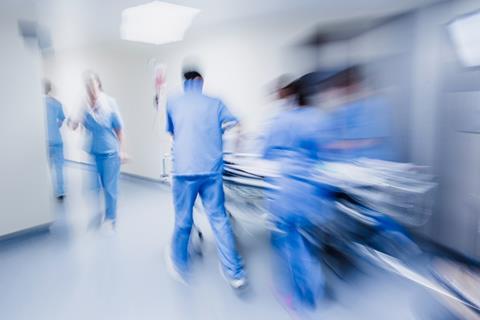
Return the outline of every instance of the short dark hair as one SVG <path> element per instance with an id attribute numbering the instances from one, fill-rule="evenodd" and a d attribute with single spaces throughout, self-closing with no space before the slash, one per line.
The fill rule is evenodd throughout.
<path id="1" fill-rule="evenodd" d="M 198 71 L 194 70 L 185 71 L 183 75 L 185 80 L 192 80 L 198 78 L 204 79 L 203 78 L 202 76 Z"/>
<path id="2" fill-rule="evenodd" d="M 343 88 L 358 84 L 362 82 L 364 77 L 361 69 L 360 66 L 355 65 L 347 68 L 340 72 L 335 76 L 332 78 L 333 86 Z"/>
<path id="3" fill-rule="evenodd" d="M 52 84 L 49 79 L 44 79 L 43 82 L 44 90 L 44 92 L 47 96 L 52 90 Z"/>

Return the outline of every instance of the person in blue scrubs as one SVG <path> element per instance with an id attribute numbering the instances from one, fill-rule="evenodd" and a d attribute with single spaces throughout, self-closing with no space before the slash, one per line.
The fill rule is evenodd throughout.
<path id="1" fill-rule="evenodd" d="M 52 85 L 49 80 L 45 80 L 44 83 L 45 102 L 47 114 L 47 125 L 48 147 L 48 152 L 50 165 L 53 169 L 52 173 L 54 190 L 55 196 L 62 201 L 65 195 L 64 180 L 64 164 L 63 141 L 60 129 L 65 121 L 65 117 L 62 104 L 58 100 L 51 96 L 52 90 Z"/>
<path id="2" fill-rule="evenodd" d="M 309 106 L 301 89 L 301 83 L 294 84 L 297 100 L 297 106 L 281 114 L 274 122 L 266 138 L 264 153 L 264 158 L 275 161 L 279 164 L 280 172 L 279 176 L 271 181 L 276 188 L 268 193 L 269 209 L 275 220 L 276 229 L 272 235 L 272 243 L 278 259 L 273 265 L 277 269 L 274 273 L 277 277 L 277 288 L 288 307 L 295 309 L 299 307 L 315 307 L 317 298 L 323 294 L 324 282 L 321 264 L 313 254 L 310 245 L 304 236 L 306 231 L 325 222 L 330 217 L 329 206 L 329 191 L 314 183 L 313 175 L 314 169 L 322 161 L 322 149 L 332 141 L 328 118 L 317 108 Z"/>
<path id="3" fill-rule="evenodd" d="M 103 92 L 101 81 L 96 73 L 88 72 L 85 76 L 85 82 L 87 94 L 87 107 L 84 113 L 81 122 L 83 126 L 90 134 L 90 146 L 89 151 L 94 161 L 99 183 L 103 190 L 105 202 L 105 213 L 102 221 L 104 227 L 110 231 L 114 231 L 116 222 L 118 191 L 118 183 L 120 172 L 120 166 L 125 157 L 122 149 L 123 133 L 123 124 L 116 101 L 114 99 Z"/>
<path id="4" fill-rule="evenodd" d="M 197 71 L 184 72 L 184 93 L 169 100 L 167 104 L 166 121 L 166 129 L 173 139 L 173 168 L 172 172 L 173 196 L 175 211 L 175 224 L 171 246 L 171 250 L 167 252 L 167 261 L 170 270 L 180 279 L 185 279 L 189 272 L 189 241 L 193 224 L 193 207 L 198 194 L 201 199 L 215 236 L 222 273 L 233 288 L 237 289 L 246 286 L 246 278 L 242 260 L 237 250 L 231 223 L 224 207 L 224 196 L 222 176 L 223 166 L 223 147 L 222 136 L 225 130 L 238 122 L 221 100 L 202 94 L 203 78 Z"/>
<path id="5" fill-rule="evenodd" d="M 394 156 L 391 143 L 391 121 L 390 108 L 381 97 L 370 92 L 363 84 L 364 81 L 359 68 L 355 66 L 347 69 L 339 74 L 335 80 L 337 89 L 343 94 L 344 103 L 334 108 L 331 113 L 332 120 L 335 124 L 336 138 L 336 142 L 331 145 L 333 160 L 349 160 L 363 157 L 367 158 L 385 160 L 392 160 Z"/>

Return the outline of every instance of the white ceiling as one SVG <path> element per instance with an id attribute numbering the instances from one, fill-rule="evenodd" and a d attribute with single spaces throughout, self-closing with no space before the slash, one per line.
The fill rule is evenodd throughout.
<path id="1" fill-rule="evenodd" d="M 169 2 L 197 8 L 203 10 L 194 21 L 193 28 L 199 28 L 226 23 L 236 23 L 243 20 L 277 15 L 284 18 L 290 14 L 313 13 L 319 22 L 332 17 L 350 16 L 354 11 L 363 14 L 374 12 L 378 15 L 384 12 L 388 14 L 405 11 L 435 2 L 440 0 L 300 0 L 170 0 Z M 36 9 L 39 22 L 49 29 L 56 49 L 73 47 L 108 41 L 117 41 L 119 37 L 119 31 L 121 11 L 126 8 L 148 2 L 151 0 L 22 0 L 15 3 L 24 2 L 24 6 L 31 1 Z M 14 0 L 6 0 L 7 3 Z"/>

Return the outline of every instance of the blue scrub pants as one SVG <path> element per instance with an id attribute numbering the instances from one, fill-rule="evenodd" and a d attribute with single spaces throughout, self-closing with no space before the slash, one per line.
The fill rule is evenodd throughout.
<path id="1" fill-rule="evenodd" d="M 115 221 L 117 208 L 118 188 L 118 183 L 120 172 L 120 159 L 118 153 L 112 153 L 108 154 L 93 154 L 97 171 L 98 179 L 103 190 L 105 199 L 105 219 Z"/>
<path id="2" fill-rule="evenodd" d="M 64 186 L 64 174 L 63 170 L 64 166 L 64 161 L 63 144 L 57 144 L 48 146 L 49 156 L 50 165 L 52 169 L 52 177 L 55 195 L 57 197 L 65 195 Z"/>
<path id="3" fill-rule="evenodd" d="M 312 254 L 311 249 L 307 241 L 302 235 L 300 231 L 309 227 L 309 225 L 303 223 L 299 224 L 292 222 L 276 222 L 277 231 L 272 234 L 272 245 L 275 250 L 274 273 L 277 278 L 277 282 L 278 288 L 284 296 L 291 296 L 291 301 L 296 305 L 315 307 L 317 299 L 323 294 L 324 286 L 324 277 L 322 267 L 320 261 Z"/>
<path id="4" fill-rule="evenodd" d="M 172 259 L 179 270 L 184 273 L 188 272 L 188 267 L 189 257 L 188 250 L 189 240 L 193 224 L 193 208 L 197 195 L 200 195 L 202 202 L 204 208 L 215 236 L 217 247 L 219 257 L 225 271 L 231 278 L 236 279 L 244 277 L 243 262 L 236 248 L 235 239 L 229 218 L 226 213 L 224 206 L 224 195 L 222 178 L 221 174 L 213 174 L 215 175 L 192 176 L 173 176 L 173 196 L 175 211 L 175 224 L 172 242 Z"/>
<path id="5" fill-rule="evenodd" d="M 290 296 L 294 304 L 299 305 L 314 307 L 317 299 L 324 293 L 324 277 L 322 267 L 318 258 L 314 256 L 310 245 L 302 234 L 305 230 L 326 222 L 330 217 L 328 206 L 328 193 L 317 186 L 289 176 L 283 176 L 272 180 L 273 184 L 279 188 L 270 193 L 269 208 L 276 221 L 276 230 L 272 235 L 272 245 L 275 253 L 274 268 L 274 274 L 277 278 L 278 289 L 286 296 Z"/>

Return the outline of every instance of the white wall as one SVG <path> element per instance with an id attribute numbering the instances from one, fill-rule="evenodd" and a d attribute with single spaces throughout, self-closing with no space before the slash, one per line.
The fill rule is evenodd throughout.
<path id="1" fill-rule="evenodd" d="M 266 19 L 243 22 L 190 33 L 184 41 L 157 47 L 125 42 L 59 51 L 44 60 L 46 74 L 56 85 L 58 98 L 63 102 L 68 112 L 73 113 L 82 97 L 81 73 L 86 69 L 92 69 L 98 72 L 102 79 L 106 92 L 116 98 L 124 118 L 127 150 L 131 157 L 131 162 L 123 167 L 122 171 L 156 179 L 160 178 L 162 155 L 168 151 L 169 141 L 164 131 L 164 112 L 155 113 L 153 107 L 153 68 L 148 62 L 153 58 L 167 65 L 168 93 L 178 91 L 181 87 L 181 72 L 184 61 L 193 61 L 200 66 L 205 78 L 205 91 L 224 100 L 234 113 L 244 121 L 247 127 L 252 127 L 265 111 L 269 102 L 267 85 L 278 76 L 285 73 L 301 74 L 310 71 L 314 68 L 315 58 L 314 53 L 308 49 L 294 48 L 290 46 L 308 25 L 301 18 L 288 20 Z M 65 132 L 66 152 L 67 158 L 83 162 L 88 159 L 84 152 L 79 151 L 82 144 L 82 137 L 75 133 Z"/>
<path id="2" fill-rule="evenodd" d="M 0 123 L 0 178 L 0 236 L 49 223 L 53 221 L 53 214 L 50 200 L 51 196 L 50 181 L 48 177 L 44 125 L 44 108 L 41 90 L 41 61 L 37 50 L 33 47 L 27 47 L 18 32 L 16 19 L 11 15 L 3 17 L 4 12 L 0 16 L 0 41 L 2 45 L 2 52 L 0 62 L 0 93 L 2 97 Z"/>
<path id="3" fill-rule="evenodd" d="M 413 146 L 413 156 L 425 163 L 433 165 L 439 181 L 437 209 L 430 225 L 430 236 L 439 242 L 464 254 L 480 259 L 480 202 L 478 196 L 480 192 L 480 172 L 478 163 L 480 151 L 480 137 L 478 133 L 467 133 L 460 130 L 467 128 L 471 122 L 454 123 L 454 119 L 458 117 L 478 118 L 478 112 L 468 111 L 469 106 L 479 105 L 478 94 L 480 86 L 478 69 L 463 68 L 460 64 L 446 30 L 446 24 L 458 16 L 480 10 L 479 1 L 452 1 L 420 12 L 417 16 L 417 28 L 422 31 L 416 37 L 417 47 L 415 84 L 417 89 L 412 120 L 417 140 Z"/>

